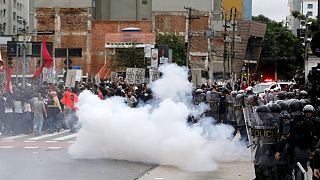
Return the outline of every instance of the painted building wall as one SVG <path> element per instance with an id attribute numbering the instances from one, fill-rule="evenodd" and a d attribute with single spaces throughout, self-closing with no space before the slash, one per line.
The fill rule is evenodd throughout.
<path id="1" fill-rule="evenodd" d="M 230 10 L 233 8 L 236 8 L 237 10 L 238 15 L 239 19 L 243 19 L 244 10 L 243 6 L 244 8 L 244 0 L 222 0 L 222 9 L 223 7 L 222 11 L 223 13 L 230 14 Z"/>
<path id="2" fill-rule="evenodd" d="M 302 12 L 304 15 L 308 15 L 309 19 L 310 18 L 316 19 L 318 12 L 318 0 L 303 0 L 302 5 Z"/>

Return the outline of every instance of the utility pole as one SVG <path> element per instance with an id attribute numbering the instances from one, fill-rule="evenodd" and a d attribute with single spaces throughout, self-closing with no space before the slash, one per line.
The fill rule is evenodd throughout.
<path id="1" fill-rule="evenodd" d="M 233 67 L 235 59 L 235 37 L 236 35 L 235 31 L 236 25 L 237 13 L 237 9 L 233 7 L 232 9 L 231 7 L 230 14 L 230 20 L 232 20 L 232 25 L 233 31 L 231 47 L 231 58 L 230 67 L 230 71 L 229 71 L 231 75 L 231 84 L 233 88 L 234 86 L 234 80 L 235 82 L 234 76 Z"/>
<path id="2" fill-rule="evenodd" d="M 211 0 L 211 9 L 209 17 L 209 29 L 207 33 L 206 31 L 206 34 L 208 38 L 208 68 L 209 82 L 210 86 L 213 82 L 213 75 L 212 66 L 213 56 L 212 52 L 214 51 L 213 43 L 214 33 L 213 21 L 214 11 L 214 0 Z M 207 34 L 210 33 L 210 35 Z"/>
<path id="3" fill-rule="evenodd" d="M 308 41 L 309 31 L 309 26 L 308 22 L 309 20 L 307 16 L 306 15 L 305 26 L 304 41 L 305 45 L 304 60 L 305 73 L 304 74 L 305 78 L 304 76 L 305 80 L 305 85 L 307 84 L 308 78 L 308 47 L 309 43 L 306 41 Z"/>
<path id="4" fill-rule="evenodd" d="M 16 85 L 18 85 L 18 76 L 19 72 L 18 67 L 19 51 L 19 46 L 20 46 L 18 42 L 16 45 Z"/>
<path id="5" fill-rule="evenodd" d="M 184 7 L 184 10 L 185 8 L 188 12 L 188 15 L 186 19 L 188 20 L 187 27 L 187 39 L 186 60 L 186 66 L 189 67 L 190 59 L 190 46 L 191 48 L 190 44 L 192 35 L 191 27 L 191 23 L 193 19 L 199 19 L 199 17 L 198 16 L 194 17 L 192 15 L 192 11 L 194 11 L 196 10 L 190 7 Z"/>
<path id="6" fill-rule="evenodd" d="M 223 82 L 225 82 L 226 76 L 226 62 L 228 57 L 227 48 L 227 27 L 230 27 L 228 26 L 227 25 L 227 14 L 225 11 L 224 18 L 224 35 L 223 33 L 224 37 L 224 45 L 223 60 Z"/>
<path id="7" fill-rule="evenodd" d="M 24 90 L 26 86 L 26 76 L 25 78 L 26 74 L 26 32 L 27 34 L 26 23 L 27 23 L 26 20 L 23 20 L 24 31 L 23 36 L 23 67 L 22 65 L 23 71 L 22 69 L 23 75 L 23 80 L 22 84 Z"/>

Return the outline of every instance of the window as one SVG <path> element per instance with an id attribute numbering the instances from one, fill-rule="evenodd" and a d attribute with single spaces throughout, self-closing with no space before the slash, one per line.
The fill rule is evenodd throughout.
<path id="1" fill-rule="evenodd" d="M 6 9 L 3 9 L 3 16 L 5 19 L 6 15 Z"/>
<path id="2" fill-rule="evenodd" d="M 17 4 L 16 0 L 13 0 L 13 7 L 16 8 L 17 8 Z"/>
<path id="3" fill-rule="evenodd" d="M 13 34 L 16 34 L 17 30 L 16 32 L 17 29 L 16 26 L 13 26 Z"/>
<path id="4" fill-rule="evenodd" d="M 0 11 L 0 18 L 2 18 L 2 13 L 3 13 L 1 9 Z M 1 27 L 0 29 L 1 31 Z"/>
<path id="5" fill-rule="evenodd" d="M 308 11 L 306 15 L 309 17 L 313 16 L 313 12 L 312 11 Z"/>
<path id="6" fill-rule="evenodd" d="M 309 9 L 313 9 L 313 4 L 307 4 L 307 8 Z"/>
<path id="7" fill-rule="evenodd" d="M 6 31 L 6 23 L 3 23 L 3 31 Z"/>
<path id="8" fill-rule="evenodd" d="M 147 4 L 148 2 L 148 0 L 142 0 L 142 4 Z"/>
<path id="9" fill-rule="evenodd" d="M 16 21 L 17 19 L 17 17 L 16 12 L 13 12 L 13 21 Z"/>
<path id="10" fill-rule="evenodd" d="M 6 2 L 7 1 L 3 0 L 3 4 L 6 4 Z"/>

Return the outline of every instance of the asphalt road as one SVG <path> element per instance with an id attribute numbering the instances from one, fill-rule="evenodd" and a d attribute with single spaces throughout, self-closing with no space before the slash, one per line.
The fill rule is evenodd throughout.
<path id="1" fill-rule="evenodd" d="M 0 149 L 0 180 L 74 180 L 133 180 L 140 177 L 154 167 L 153 165 L 123 161 L 103 159 L 89 160 L 78 160 L 74 159 L 68 154 L 67 149 L 53 149 L 43 148 L 33 149 L 14 148 L 10 149 Z"/>

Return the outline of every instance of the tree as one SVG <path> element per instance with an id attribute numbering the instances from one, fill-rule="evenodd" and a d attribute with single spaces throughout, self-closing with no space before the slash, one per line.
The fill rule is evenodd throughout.
<path id="1" fill-rule="evenodd" d="M 304 57 L 303 59 L 304 49 L 299 38 L 293 35 L 290 30 L 284 27 L 282 23 L 276 22 L 262 15 L 258 16 L 253 18 L 254 21 L 262 22 L 267 24 L 266 32 L 258 68 L 259 72 L 263 72 L 267 74 L 271 72 L 275 69 L 275 65 L 279 66 L 278 67 L 278 79 L 285 79 L 287 80 L 292 79 L 297 69 L 302 69 L 304 65 Z"/>
<path id="2" fill-rule="evenodd" d="M 110 68 L 117 71 L 124 71 L 125 68 L 145 68 L 146 66 L 146 64 L 144 56 L 144 48 L 138 48 L 136 44 L 132 44 L 130 47 L 126 48 L 119 48 L 115 49 L 115 53 L 111 56 L 111 62 L 109 65 Z"/>
<path id="3" fill-rule="evenodd" d="M 181 66 L 184 66 L 186 63 L 186 51 L 185 47 L 184 38 L 183 36 L 178 36 L 173 33 L 166 33 L 164 34 L 158 33 L 156 37 L 156 43 L 157 45 L 164 44 L 168 44 L 169 46 L 169 48 L 171 48 L 173 52 L 172 54 L 173 62 Z"/>

